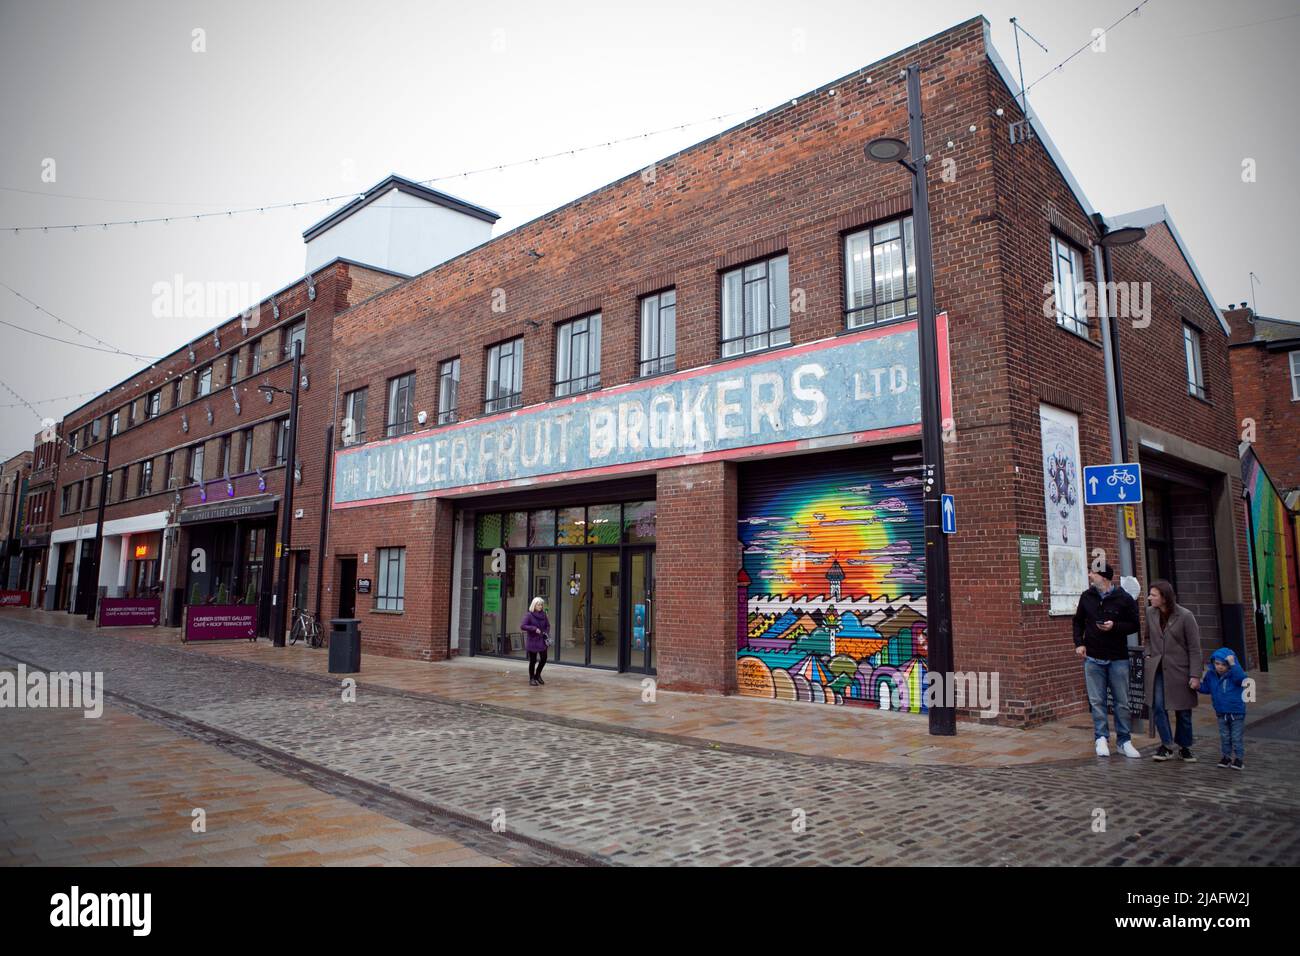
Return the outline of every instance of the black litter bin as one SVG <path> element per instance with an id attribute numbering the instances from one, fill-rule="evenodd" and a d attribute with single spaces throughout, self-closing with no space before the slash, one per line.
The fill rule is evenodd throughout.
<path id="1" fill-rule="evenodd" d="M 360 638 L 359 619 L 351 618 L 339 618 L 330 620 L 331 628 L 329 643 L 329 673 L 357 673 L 360 669 Z"/>

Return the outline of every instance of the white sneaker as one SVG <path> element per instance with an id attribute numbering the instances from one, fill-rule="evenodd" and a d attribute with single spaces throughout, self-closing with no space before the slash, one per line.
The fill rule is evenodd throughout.
<path id="1" fill-rule="evenodd" d="M 1104 757 L 1110 756 L 1110 753 L 1108 745 L 1108 738 L 1100 737 L 1095 740 L 1095 751 L 1097 756 Z"/>
<path id="2" fill-rule="evenodd" d="M 1130 741 L 1126 741 L 1119 749 L 1124 756 L 1130 758 L 1138 758 L 1141 756 L 1140 752 L 1136 749 Z"/>

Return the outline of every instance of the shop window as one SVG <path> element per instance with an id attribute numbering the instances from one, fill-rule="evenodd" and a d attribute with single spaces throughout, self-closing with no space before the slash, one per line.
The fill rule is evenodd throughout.
<path id="1" fill-rule="evenodd" d="M 502 515 L 498 513 L 487 513 L 476 516 L 476 548 L 489 549 L 501 546 L 502 538 Z"/>
<path id="2" fill-rule="evenodd" d="M 1054 274 L 1055 311 L 1057 324 L 1083 337 L 1088 337 L 1088 326 L 1085 278 L 1082 251 L 1053 234 L 1051 240 Z"/>
<path id="3" fill-rule="evenodd" d="M 550 547 L 555 545 L 556 519 L 556 512 L 552 509 L 530 512 L 529 519 L 528 542 L 531 547 Z"/>
<path id="4" fill-rule="evenodd" d="M 913 227 L 913 220 L 911 216 L 880 224 L 846 236 L 844 247 L 846 292 L 847 328 L 854 329 L 918 314 Z"/>
<path id="5" fill-rule="evenodd" d="M 520 511 L 518 512 L 510 512 L 505 515 L 505 547 L 512 548 L 522 548 L 527 546 L 528 517 L 527 512 Z"/>
<path id="6" fill-rule="evenodd" d="M 405 548 L 380 548 L 378 552 L 378 585 L 374 608 L 383 611 L 403 611 L 404 605 Z"/>
<path id="7" fill-rule="evenodd" d="M 458 390 L 460 375 L 460 358 L 455 358 L 440 363 L 439 376 L 438 424 L 448 424 L 457 421 Z"/>
<path id="8" fill-rule="evenodd" d="M 722 356 L 729 357 L 790 343 L 790 317 L 788 255 L 779 256 L 727 272 L 722 276 Z"/>
<path id="9" fill-rule="evenodd" d="M 557 513 L 557 530 L 556 543 L 560 546 L 572 546 L 585 544 L 586 538 L 586 522 L 585 509 L 580 506 L 559 509 Z"/>
<path id="10" fill-rule="evenodd" d="M 630 544 L 655 543 L 656 513 L 656 501 L 649 501 L 628 503 L 623 506 L 623 527 L 624 541 Z"/>
<path id="11" fill-rule="evenodd" d="M 644 297 L 641 301 L 639 371 L 640 376 L 647 376 L 675 370 L 675 331 L 676 289 L 669 289 L 657 294 Z"/>
<path id="12" fill-rule="evenodd" d="M 618 504 L 593 505 L 587 509 L 587 534 L 586 539 L 588 544 L 618 545 L 621 535 L 621 510 Z"/>
<path id="13" fill-rule="evenodd" d="M 557 326 L 556 364 L 556 378 L 555 395 L 559 397 L 600 387 L 600 373 L 601 314 L 597 314 L 573 320 Z"/>
<path id="14" fill-rule="evenodd" d="M 386 437 L 394 437 L 407 434 L 413 430 L 414 373 L 408 373 L 388 380 L 388 400 L 385 433 Z"/>
<path id="15" fill-rule="evenodd" d="M 366 407 L 368 388 L 361 388 L 347 393 L 345 397 L 344 418 L 342 425 L 342 444 L 346 446 L 363 442 L 365 438 L 366 422 Z"/>
<path id="16" fill-rule="evenodd" d="M 491 347 L 488 351 L 485 402 L 485 410 L 488 414 L 520 406 L 522 402 L 522 385 L 523 341 L 521 337 Z"/>

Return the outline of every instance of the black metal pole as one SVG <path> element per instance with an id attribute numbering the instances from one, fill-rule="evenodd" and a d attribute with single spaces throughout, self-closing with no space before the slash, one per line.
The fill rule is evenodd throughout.
<path id="1" fill-rule="evenodd" d="M 324 471 L 323 473 L 319 541 L 318 550 L 315 611 L 317 622 L 321 620 L 324 565 L 327 542 L 332 474 L 332 463 L 334 432 L 334 426 L 332 422 L 326 428 Z"/>
<path id="2" fill-rule="evenodd" d="M 90 557 L 92 575 L 89 592 L 89 606 L 86 614 L 87 620 L 94 620 L 96 616 L 98 589 L 98 579 L 100 567 L 108 481 L 111 444 L 113 434 L 110 417 L 103 454 L 104 454 L 97 514 L 96 531 Z"/>
<path id="3" fill-rule="evenodd" d="M 945 487 L 937 331 L 934 303 L 932 245 L 928 197 L 926 153 L 923 128 L 919 65 L 910 65 L 907 70 L 910 151 L 913 177 L 913 215 L 916 247 L 919 308 L 918 322 L 923 460 L 925 464 L 924 518 L 926 547 L 926 570 L 928 669 L 943 679 L 941 703 L 929 709 L 929 734 L 949 736 L 956 734 L 955 707 L 945 705 L 947 687 L 954 669 L 952 639 L 948 544 L 942 525 L 941 503 Z"/>
<path id="4" fill-rule="evenodd" d="M 287 611 L 289 555 L 296 463 L 296 434 L 299 405 L 299 388 L 301 353 L 301 342 L 294 340 L 294 346 L 291 399 L 282 502 L 283 509 L 279 547 L 278 574 L 275 602 L 272 617 L 272 640 L 275 647 L 284 647 L 286 642 L 285 625 Z"/>
<path id="5" fill-rule="evenodd" d="M 1107 308 L 1107 317 L 1111 341 L 1111 354 L 1115 384 L 1116 406 L 1121 453 L 1120 462 L 1127 462 L 1130 453 L 1124 399 L 1122 364 L 1120 356 L 1119 323 L 1113 309 Z M 1120 534 L 1118 544 L 1122 554 L 1121 569 L 1125 573 L 1136 573 L 1134 542 Z M 1102 244 L 1102 255 L 1104 274 L 1098 295 L 1106 294 L 1113 276 L 1110 248 Z"/>

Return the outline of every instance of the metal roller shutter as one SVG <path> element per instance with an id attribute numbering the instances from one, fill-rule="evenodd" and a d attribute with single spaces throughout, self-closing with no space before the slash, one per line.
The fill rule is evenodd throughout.
<path id="1" fill-rule="evenodd" d="M 803 701 L 922 711 L 925 662 L 925 552 L 919 452 L 913 445 L 886 449 L 785 458 L 746 466 L 741 470 L 738 532 L 743 558 L 738 586 L 737 663 L 740 694 Z"/>

